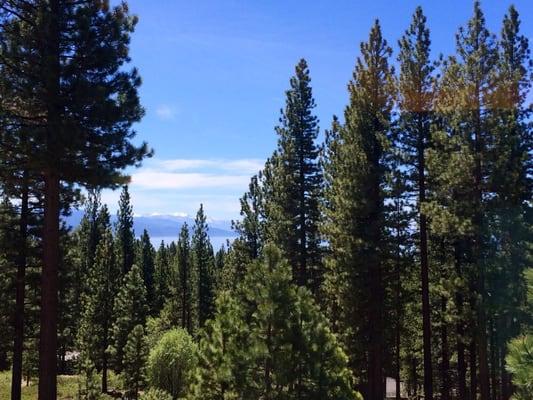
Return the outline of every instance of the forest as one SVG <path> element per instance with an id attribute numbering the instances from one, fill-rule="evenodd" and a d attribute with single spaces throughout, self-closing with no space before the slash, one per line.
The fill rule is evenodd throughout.
<path id="1" fill-rule="evenodd" d="M 320 130 L 307 60 L 298 61 L 288 84 L 276 129 L 277 145 L 240 200 L 240 218 L 232 222 L 237 237 L 218 249 L 210 243 L 207 210 L 200 204 L 193 226 L 183 225 L 174 241 L 154 246 L 147 231 L 133 231 L 134 199 L 130 194 L 127 167 L 138 167 L 155 152 L 147 143 L 136 144 L 134 126 L 145 114 L 138 91 L 142 80 L 128 52 L 137 21 L 125 2 L 112 7 L 107 0 L 0 0 L 0 372 L 0 399 L 51 399 L 328 400 L 438 399 L 443 400 L 533 400 L 533 129 L 531 88 L 533 68 L 528 38 L 521 33 L 519 10 L 510 5 L 498 32 L 489 31 L 481 3 L 474 2 L 470 19 L 457 31 L 454 54 L 433 56 L 430 27 L 422 8 L 417 7 L 395 47 L 384 37 L 379 20 L 375 20 L 359 52 L 347 91 L 348 104 Z M 121 191 L 115 224 L 100 194 L 106 187 Z M 85 210 L 81 224 L 73 227 L 64 222 L 75 207 Z"/>

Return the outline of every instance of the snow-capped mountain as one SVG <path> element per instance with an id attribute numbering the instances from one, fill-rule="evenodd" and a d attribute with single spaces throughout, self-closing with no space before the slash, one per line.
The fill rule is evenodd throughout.
<path id="1" fill-rule="evenodd" d="M 154 214 L 150 215 L 138 215 L 134 216 L 134 229 L 136 236 L 140 236 L 145 229 L 146 229 L 154 244 L 158 244 L 162 239 L 166 242 L 173 240 L 177 240 L 181 227 L 185 222 L 192 229 L 194 222 L 194 218 L 183 214 L 163 215 L 165 214 Z M 208 219 L 209 231 L 209 235 L 213 242 L 224 242 L 226 238 L 231 240 L 236 236 L 235 232 L 231 229 L 231 221 L 223 220 Z M 73 210 L 71 215 L 66 220 L 67 224 L 74 228 L 79 225 L 84 213 L 83 210 Z M 111 214 L 111 222 L 114 226 L 116 222 L 116 215 Z"/>

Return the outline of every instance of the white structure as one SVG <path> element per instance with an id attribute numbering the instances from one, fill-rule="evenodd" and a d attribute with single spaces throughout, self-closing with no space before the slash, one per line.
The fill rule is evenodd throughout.
<path id="1" fill-rule="evenodd" d="M 393 378 L 387 377 L 386 380 L 386 399 L 396 399 L 396 380 Z M 403 399 L 407 399 L 404 382 L 400 382 L 400 398 Z"/>

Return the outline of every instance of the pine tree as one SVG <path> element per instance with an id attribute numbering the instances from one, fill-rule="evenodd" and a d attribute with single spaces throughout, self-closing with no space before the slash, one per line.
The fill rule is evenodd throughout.
<path id="1" fill-rule="evenodd" d="M 441 155 L 434 155 L 429 170 L 432 177 L 439 186 L 435 193 L 436 198 L 442 196 L 431 208 L 431 220 L 436 234 L 455 235 L 456 272 L 458 278 L 467 288 L 468 298 L 463 297 L 464 287 L 458 287 L 456 299 L 458 312 L 464 321 L 471 336 L 468 345 L 470 376 L 470 395 L 473 400 L 479 391 L 482 400 L 490 399 L 487 326 L 487 291 L 486 283 L 488 270 L 487 259 L 488 254 L 487 205 L 489 189 L 487 185 L 492 169 L 489 157 L 489 149 L 493 140 L 494 128 L 492 123 L 490 101 L 497 54 L 493 35 L 487 30 L 483 13 L 478 2 L 475 2 L 473 15 L 465 28 L 461 28 L 457 36 L 457 59 L 453 58 L 448 61 L 440 84 L 437 105 L 444 129 L 434 135 Z M 461 321 L 458 333 L 459 387 L 459 395 L 466 397 L 464 362 L 464 325 Z M 467 306 L 472 310 L 474 317 L 468 317 Z M 450 157 L 458 162 L 453 163 Z M 437 165 L 445 160 L 445 164 Z"/>
<path id="2" fill-rule="evenodd" d="M 433 375 L 432 371 L 430 303 L 427 219 L 426 215 L 421 211 L 421 206 L 426 200 L 426 169 L 425 150 L 429 147 L 430 130 L 433 118 L 432 110 L 433 102 L 433 79 L 432 74 L 434 67 L 430 60 L 430 43 L 429 30 L 426 26 L 426 19 L 421 8 L 417 7 L 410 26 L 399 43 L 400 49 L 399 57 L 400 65 L 399 90 L 400 98 L 400 142 L 407 156 L 407 166 L 410 180 L 416 192 L 415 196 L 419 212 L 418 221 L 420 273 L 421 279 L 423 331 L 424 349 L 424 399 L 433 400 Z"/>
<path id="3" fill-rule="evenodd" d="M 216 252 L 214 256 L 214 283 L 215 281 L 214 290 L 215 296 L 220 291 L 227 287 L 228 283 L 226 279 L 227 266 L 226 261 L 227 257 L 227 253 L 226 249 L 223 244 Z"/>
<path id="4" fill-rule="evenodd" d="M 16 255 L 15 249 L 18 239 L 11 228 L 17 219 L 16 211 L 13 206 L 6 197 L 2 196 L 0 200 L 0 301 L 0 367 L 5 370 L 9 368 L 9 360 L 8 356 L 12 343 L 11 339 L 14 334 L 13 314 L 14 300 L 15 298 L 13 288 L 15 283 Z"/>
<path id="5" fill-rule="evenodd" d="M 137 400 L 139 392 L 146 383 L 146 367 L 149 351 L 146 344 L 145 333 L 142 325 L 136 325 L 129 334 L 127 340 L 124 350 L 123 373 L 124 382 L 126 389 L 126 398 Z"/>
<path id="6" fill-rule="evenodd" d="M 396 381 L 396 398 L 399 399 L 401 395 L 400 387 L 402 367 L 402 348 L 405 348 L 404 343 L 409 329 L 420 329 L 420 327 L 407 327 L 408 319 L 406 309 L 411 301 L 416 301 L 413 295 L 419 292 L 412 289 L 411 285 L 419 286 L 419 278 L 413 279 L 414 274 L 413 235 L 411 227 L 413 219 L 412 202 L 410 194 L 410 186 L 402 164 L 400 154 L 392 154 L 390 168 L 386 181 L 385 190 L 387 200 L 385 206 L 386 215 L 385 230 L 387 234 L 384 275 L 385 279 L 390 282 L 385 286 L 384 315 L 391 328 L 384 335 L 385 342 L 389 344 L 385 350 L 385 369 L 388 375 L 392 375 Z M 419 321 L 419 314 L 415 320 Z"/>
<path id="7" fill-rule="evenodd" d="M 88 275 L 88 285 L 90 289 L 83 299 L 84 307 L 78 342 L 86 355 L 102 374 L 102 392 L 107 393 L 107 373 L 109 364 L 107 348 L 111 343 L 111 330 L 113 322 L 114 309 L 114 301 L 116 293 L 116 289 L 119 285 L 120 267 L 116 262 L 112 235 L 109 227 L 104 233 L 101 241 L 98 246 L 94 263 Z"/>
<path id="8" fill-rule="evenodd" d="M 499 41 L 499 47 L 491 104 L 494 132 L 489 158 L 492 165 L 489 187 L 493 197 L 488 206 L 488 224 L 491 238 L 487 279 L 489 331 L 492 391 L 506 398 L 510 396 L 511 390 L 510 378 L 503 367 L 503 360 L 507 352 L 506 343 L 520 333 L 520 325 L 524 318 L 521 310 L 526 301 L 526 285 L 516 284 L 523 281 L 524 270 L 531 264 L 532 256 L 528 246 L 533 240 L 531 204 L 532 188 L 531 174 L 526 171 L 531 170 L 531 159 L 528 152 L 532 145 L 531 127 L 528 122 L 531 116 L 531 108 L 527 106 L 526 99 L 531 90 L 532 64 L 528 40 L 520 31 L 520 19 L 517 11 L 512 5 L 504 18 Z"/>
<path id="9" fill-rule="evenodd" d="M 382 186 L 385 182 L 386 171 L 385 154 L 387 150 L 392 100 L 392 70 L 387 63 L 391 50 L 382 36 L 379 22 L 376 21 L 371 30 L 369 40 L 361 45 L 361 57 L 357 62 L 353 79 L 349 85 L 350 103 L 345 112 L 345 124 L 334 131 L 328 142 L 332 148 L 328 151 L 325 166 L 328 179 L 326 190 L 324 233 L 330 246 L 330 254 L 327 259 L 329 279 L 328 288 L 331 292 L 328 297 L 333 300 L 331 318 L 339 320 L 338 325 L 345 334 L 345 345 L 350 356 L 352 370 L 366 373 L 364 398 L 375 400 L 384 398 L 383 351 L 385 344 L 383 335 L 384 301 L 385 291 L 383 278 L 384 268 L 383 261 L 387 256 L 384 241 L 385 213 Z"/>
<path id="10" fill-rule="evenodd" d="M 133 209 L 130 201 L 130 197 L 128 189 L 128 186 L 123 186 L 119 202 L 119 207 L 117 213 L 117 218 L 116 233 L 119 245 L 118 249 L 119 251 L 119 260 L 122 266 L 122 273 L 125 274 L 130 270 L 133 264 L 135 252 L 134 249 L 135 237 L 133 227 Z"/>
<path id="11" fill-rule="evenodd" d="M 171 279 L 170 262 L 168 249 L 163 240 L 162 241 L 155 255 L 154 286 L 154 314 L 158 314 L 162 310 L 165 303 L 170 296 L 170 281 Z"/>
<path id="12" fill-rule="evenodd" d="M 146 302 L 146 290 L 143 279 L 141 270 L 135 263 L 125 277 L 115 300 L 114 307 L 114 323 L 112 329 L 112 339 L 109 351 L 113 359 L 114 371 L 119 372 L 123 371 L 124 353 L 128 336 L 135 326 L 139 325 L 144 326 L 149 309 Z"/>
<path id="13" fill-rule="evenodd" d="M 13 324 L 14 331 L 13 340 L 13 361 L 11 389 L 12 399 L 21 399 L 21 385 L 25 327 L 26 279 L 26 271 L 32 250 L 29 241 L 36 216 L 32 204 L 41 195 L 43 187 L 40 183 L 40 172 L 31 169 L 32 160 L 35 156 L 37 147 L 33 141 L 28 128 L 15 123 L 7 117 L 0 119 L 0 189 L 3 195 L 17 205 L 18 221 L 13 221 L 18 232 L 17 255 L 15 259 L 16 268 L 15 283 L 15 306 Z M 27 76 L 22 76 L 18 71 L 9 69 L 0 63 L 0 73 L 2 77 L 0 88 L 1 108 L 14 101 L 6 97 L 11 95 L 10 91 L 14 84 L 27 89 L 32 86 Z M 17 33 L 21 26 L 19 22 L 5 18 L 2 22 L 3 42 L 10 50 L 17 46 L 18 40 Z M 17 108 L 20 113 L 31 113 L 35 112 L 34 104 L 18 102 Z"/>
<path id="14" fill-rule="evenodd" d="M 289 265 L 280 261 L 279 251 L 268 247 L 265 251 L 266 260 L 253 266 L 239 290 L 232 293 L 222 292 L 217 301 L 217 311 L 214 319 L 208 322 L 205 333 L 200 342 L 200 358 L 192 399 L 244 398 L 263 399 L 359 399 L 358 395 L 351 389 L 351 375 L 347 368 L 347 359 L 307 289 L 298 287 L 293 283 Z"/>
<path id="15" fill-rule="evenodd" d="M 30 249 L 29 242 L 30 230 L 32 221 L 31 214 L 30 196 L 32 195 L 32 190 L 35 186 L 35 181 L 31 178 L 27 169 L 25 168 L 19 173 L 14 172 L 11 168 L 2 168 L 0 169 L 12 175 L 8 178 L 2 177 L 2 189 L 5 194 L 9 193 L 11 198 L 15 198 L 20 201 L 17 221 L 18 239 L 16 244 L 17 254 L 14 260 L 17 268 L 15 279 L 15 303 L 13 327 L 14 328 L 13 337 L 13 349 L 11 393 L 13 399 L 19 400 L 21 397 L 22 369 L 24 332 L 24 326 L 26 278 L 26 272 Z M 12 154 L 6 152 L 5 156 L 12 158 Z M 3 159 L 1 167 L 5 167 Z M 0 360 L 0 369 L 3 362 Z M 21 154 L 27 155 L 26 151 Z M 11 188 L 9 182 L 13 185 Z"/>
<path id="16" fill-rule="evenodd" d="M 214 306 L 214 259 L 213 250 L 208 237 L 208 226 L 202 204 L 200 208 L 196 216 L 194 230 L 191 247 L 195 272 L 197 277 L 198 315 L 198 323 L 201 328 L 212 315 Z"/>
<path id="17" fill-rule="evenodd" d="M 506 358 L 506 368 L 513 376 L 513 383 L 516 387 L 516 391 L 512 398 L 518 400 L 525 400 L 530 399 L 533 394 L 533 335 L 527 334 L 512 340 L 509 345 L 509 353 Z"/>
<path id="18" fill-rule="evenodd" d="M 150 312 L 150 315 L 154 315 L 155 305 L 155 291 L 154 278 L 155 272 L 154 253 L 154 249 L 150 241 L 150 238 L 148 233 L 145 228 L 139 242 L 139 251 L 137 263 L 142 267 L 144 284 L 146 288 L 146 298 Z"/>
<path id="19" fill-rule="evenodd" d="M 191 245 L 189 235 L 189 228 L 185 222 L 181 229 L 177 246 L 176 263 L 176 267 L 178 272 L 177 291 L 174 295 L 177 299 L 179 305 L 178 308 L 181 313 L 180 322 L 180 326 L 192 335 L 196 327 L 196 315 L 197 286 L 198 288 L 197 276 L 193 268 L 192 261 Z"/>
<path id="20" fill-rule="evenodd" d="M 148 152 L 146 146 L 135 147 L 129 140 L 135 135 L 130 126 L 143 116 L 137 93 L 140 80 L 136 71 L 128 71 L 121 67 L 129 61 L 128 50 L 130 36 L 137 20 L 130 16 L 124 3 L 112 9 L 107 2 L 63 2 L 56 0 L 46 2 L 32 0 L 28 2 L 2 3 L 2 10 L 5 14 L 2 20 L 3 67 L 27 79 L 20 85 L 7 85 L 10 95 L 2 97 L 2 125 L 8 120 L 28 128 L 39 157 L 32 159 L 31 170 L 42 174 L 44 187 L 43 270 L 42 276 L 39 399 L 46 400 L 56 398 L 59 240 L 60 189 L 62 181 L 89 186 L 115 186 L 128 180 L 119 172 L 130 165 L 138 164 Z M 34 108 L 30 116 L 19 112 L 16 102 L 31 103 Z M 18 24 L 18 29 L 8 31 L 4 29 L 6 24 Z M 2 79 L 10 79 L 9 75 L 2 74 Z"/>
<path id="21" fill-rule="evenodd" d="M 232 222 L 233 228 L 238 234 L 249 259 L 254 260 L 260 256 L 263 243 L 265 239 L 264 228 L 264 207 L 260 182 L 262 178 L 261 173 L 259 176 L 255 175 L 251 178 L 248 191 L 240 198 L 240 213 L 242 220 Z"/>
<path id="22" fill-rule="evenodd" d="M 240 198 L 240 210 L 241 220 L 232 221 L 232 228 L 239 235 L 228 246 L 226 254 L 224 258 L 224 266 L 223 275 L 219 287 L 225 290 L 235 288 L 238 283 L 242 282 L 248 265 L 254 260 L 260 257 L 264 243 L 266 239 L 265 234 L 264 186 L 262 185 L 263 177 L 262 171 L 252 177 L 249 184 L 249 190 Z"/>
<path id="23" fill-rule="evenodd" d="M 101 389 L 98 383 L 98 372 L 94 364 L 86 352 L 82 352 L 79 357 L 78 364 L 79 362 L 78 375 L 78 398 L 86 400 L 97 400 L 101 398 Z"/>
<path id="24" fill-rule="evenodd" d="M 295 68 L 295 76 L 290 79 L 290 88 L 286 93 L 286 104 L 281 113 L 280 124 L 276 129 L 278 136 L 278 147 L 271 159 L 272 173 L 265 182 L 269 187 L 265 194 L 265 209 L 267 216 L 266 228 L 268 239 L 278 244 L 294 269 L 293 274 L 295 280 L 298 284 L 312 288 L 317 293 L 321 279 L 321 252 L 318 226 L 320 213 L 318 207 L 322 181 L 322 175 L 318 160 L 320 150 L 316 143 L 319 130 L 317 117 L 312 114 L 315 104 L 310 83 L 310 77 L 307 62 L 302 59 Z"/>

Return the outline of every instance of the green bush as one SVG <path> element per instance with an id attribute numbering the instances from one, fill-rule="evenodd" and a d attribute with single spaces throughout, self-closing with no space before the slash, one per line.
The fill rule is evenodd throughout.
<path id="1" fill-rule="evenodd" d="M 190 335 L 184 329 L 174 329 L 165 333 L 161 338 L 155 347 L 151 350 L 148 362 L 148 373 L 150 386 L 156 388 L 162 389 L 169 393 L 173 399 L 185 396 L 190 382 L 191 375 L 196 367 L 197 359 L 197 352 L 196 345 Z"/>
<path id="2" fill-rule="evenodd" d="M 151 388 L 151 389 L 146 392 L 142 394 L 139 400 L 172 400 L 172 396 L 165 391 L 164 390 Z"/>
<path id="3" fill-rule="evenodd" d="M 516 400 L 529 400 L 533 399 L 533 335 L 529 334 L 524 335 L 514 339 L 509 344 L 509 351 L 506 360 L 506 368 L 512 375 L 512 381 L 516 389 L 513 399 Z"/>
<path id="4" fill-rule="evenodd" d="M 146 322 L 146 329 L 147 337 L 146 335 L 147 344 L 150 349 L 153 349 L 167 330 L 171 329 L 168 323 L 164 318 L 158 317 L 149 317 Z"/>

